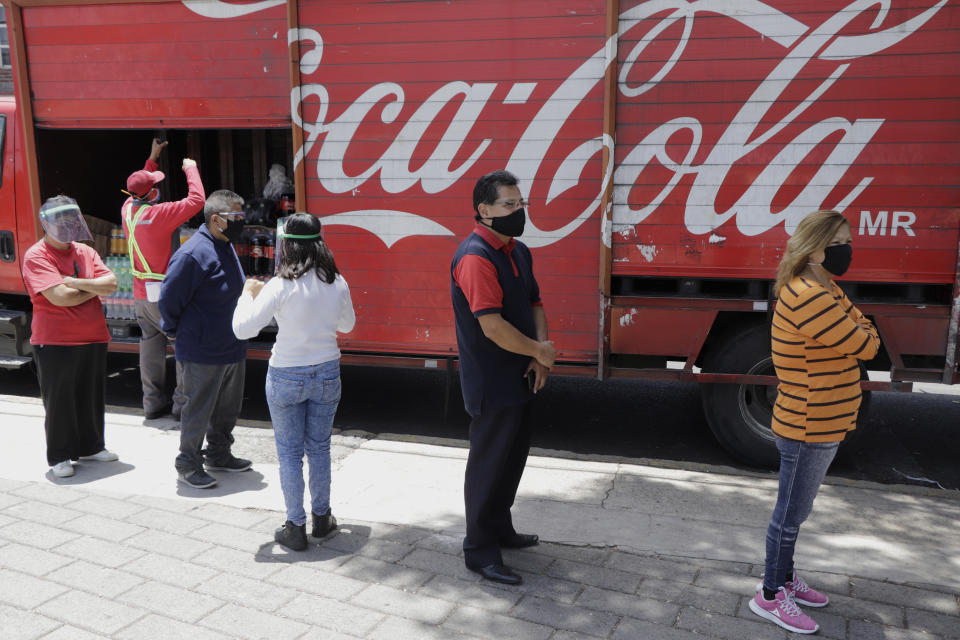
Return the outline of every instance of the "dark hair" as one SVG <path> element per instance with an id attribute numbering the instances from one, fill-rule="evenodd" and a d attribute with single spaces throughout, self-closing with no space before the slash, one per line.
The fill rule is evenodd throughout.
<path id="1" fill-rule="evenodd" d="M 203 211 L 205 222 L 209 223 L 212 216 L 220 213 L 229 211 L 235 207 L 241 207 L 245 204 L 243 198 L 230 190 L 222 189 L 209 194 L 206 200 Z"/>
<path id="2" fill-rule="evenodd" d="M 279 277 L 293 280 L 314 269 L 319 279 L 329 284 L 333 283 L 336 275 L 340 273 L 336 265 L 333 255 L 321 237 L 314 239 L 299 239 L 285 237 L 281 239 L 283 243 L 283 254 L 277 272 Z M 293 214 L 285 219 L 283 233 L 294 235 L 313 235 L 321 232 L 322 225 L 319 219 L 311 214 L 302 212 Z"/>
<path id="3" fill-rule="evenodd" d="M 481 218 L 479 214 L 479 204 L 493 204 L 499 195 L 499 186 L 518 186 L 518 178 L 513 174 L 504 170 L 497 170 L 481 177 L 477 182 L 473 191 L 473 205 L 476 213 L 475 220 L 479 221 Z"/>

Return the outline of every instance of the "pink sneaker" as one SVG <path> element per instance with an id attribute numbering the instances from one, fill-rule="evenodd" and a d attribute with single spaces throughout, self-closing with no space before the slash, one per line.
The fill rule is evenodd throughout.
<path id="1" fill-rule="evenodd" d="M 795 601 L 799 604 L 811 607 L 825 607 L 829 602 L 829 598 L 825 595 L 809 587 L 801 577 L 794 572 L 794 580 L 786 582 L 785 586 L 786 590 L 792 594 Z"/>
<path id="2" fill-rule="evenodd" d="M 802 634 L 812 634 L 819 630 L 819 625 L 802 611 L 795 602 L 792 595 L 782 586 L 778 591 L 774 600 L 768 601 L 764 599 L 762 590 L 757 592 L 749 604 L 750 609 L 757 615 L 773 622 L 789 631 Z"/>
<path id="3" fill-rule="evenodd" d="M 806 606 L 819 608 L 827 606 L 829 599 L 827 595 L 819 592 L 810 587 L 806 582 L 795 573 L 794 576 L 794 581 L 786 581 L 785 588 L 794 598 L 797 603 Z M 763 585 L 762 581 L 757 584 L 756 590 L 760 591 Z"/>

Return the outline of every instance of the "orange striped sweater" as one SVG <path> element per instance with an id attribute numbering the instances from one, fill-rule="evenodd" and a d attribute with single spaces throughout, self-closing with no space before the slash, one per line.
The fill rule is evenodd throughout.
<path id="1" fill-rule="evenodd" d="M 834 282 L 830 291 L 816 281 L 797 276 L 782 288 L 775 309 L 771 333 L 772 357 L 779 382 L 777 399 L 773 413 L 772 428 L 775 434 L 785 438 L 810 442 L 830 442 L 843 440 L 847 432 L 854 429 L 861 400 L 859 360 L 868 360 L 876 355 L 880 343 L 878 334 L 872 323 L 854 306 Z"/>

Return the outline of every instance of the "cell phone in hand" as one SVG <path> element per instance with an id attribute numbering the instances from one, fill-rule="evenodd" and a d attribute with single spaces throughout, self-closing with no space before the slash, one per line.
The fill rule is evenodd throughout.
<path id="1" fill-rule="evenodd" d="M 536 376 L 535 371 L 531 369 L 531 370 L 527 371 L 525 375 L 528 384 L 528 388 L 532 393 L 534 390 L 536 380 Z"/>

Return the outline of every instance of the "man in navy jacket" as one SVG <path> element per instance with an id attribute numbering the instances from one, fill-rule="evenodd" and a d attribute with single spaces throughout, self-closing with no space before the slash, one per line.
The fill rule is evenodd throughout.
<path id="1" fill-rule="evenodd" d="M 243 227 L 242 198 L 231 191 L 219 190 L 209 195 L 204 206 L 205 223 L 171 258 L 158 303 L 164 333 L 174 341 L 176 359 L 181 366 L 185 402 L 181 415 L 180 452 L 175 461 L 179 481 L 194 488 L 211 488 L 218 482 L 203 470 L 246 471 L 252 462 L 233 456 L 230 449 L 234 440 L 232 432 L 241 409 L 245 370 L 246 342 L 236 339 L 232 329 L 232 316 L 244 284 L 244 275 L 232 243 L 238 239 Z M 205 436 L 207 441 L 207 450 L 201 450 Z"/>

